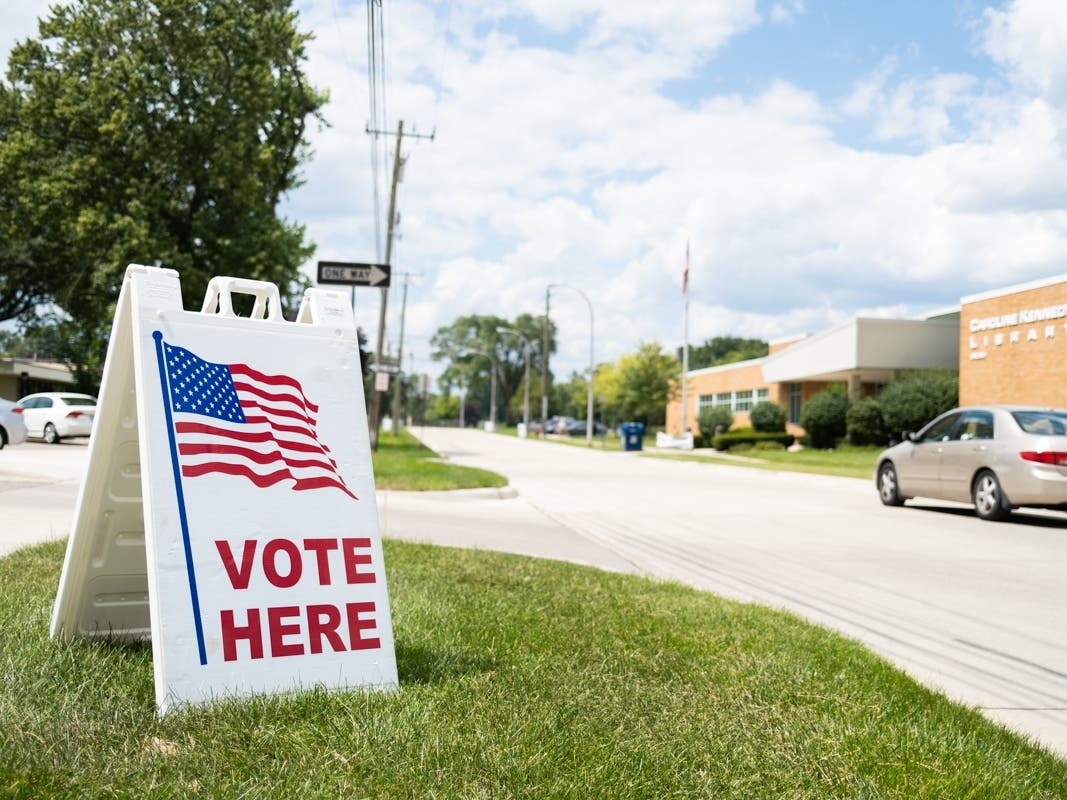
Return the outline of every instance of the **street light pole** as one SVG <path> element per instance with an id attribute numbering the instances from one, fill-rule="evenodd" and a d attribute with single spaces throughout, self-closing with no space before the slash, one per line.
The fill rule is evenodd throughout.
<path id="1" fill-rule="evenodd" d="M 593 381 L 595 373 L 594 350 L 594 315 L 592 303 L 584 292 L 576 287 L 565 284 L 550 284 L 546 291 L 546 311 L 548 291 L 554 288 L 566 288 L 577 292 L 585 301 L 588 307 L 590 319 L 590 355 L 587 400 L 587 421 L 586 425 L 587 445 L 592 445 L 594 399 L 593 394 Z"/>
<path id="2" fill-rule="evenodd" d="M 542 424 L 541 437 L 545 438 L 547 434 L 548 406 L 548 371 L 549 349 L 549 314 L 550 292 L 551 286 L 547 286 L 545 294 L 545 313 L 543 319 L 542 342 L 542 382 L 542 395 L 541 402 L 542 412 L 541 416 Z"/>
<path id="3" fill-rule="evenodd" d="M 524 405 L 523 409 L 524 430 L 527 436 L 529 435 L 529 423 L 530 377 L 530 344 L 527 338 L 518 330 L 514 328 L 504 327 L 496 327 L 497 333 L 511 333 L 519 337 L 523 344 L 525 363 L 524 392 Z"/>

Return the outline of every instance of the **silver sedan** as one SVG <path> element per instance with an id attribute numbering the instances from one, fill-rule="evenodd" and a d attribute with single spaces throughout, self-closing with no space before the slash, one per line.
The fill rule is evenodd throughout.
<path id="1" fill-rule="evenodd" d="M 905 435 L 907 440 L 880 453 L 876 463 L 876 485 L 883 505 L 897 506 L 914 497 L 926 497 L 974 504 L 978 516 L 986 520 L 1003 520 L 1017 507 L 1040 507 L 1067 510 L 1067 410 L 1016 406 L 959 407 L 938 417 L 919 432 Z"/>

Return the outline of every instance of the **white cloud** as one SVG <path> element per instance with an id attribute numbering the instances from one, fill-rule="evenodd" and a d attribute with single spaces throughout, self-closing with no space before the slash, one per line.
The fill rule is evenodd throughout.
<path id="1" fill-rule="evenodd" d="M 772 6 L 767 18 L 771 23 L 780 24 L 792 22 L 798 16 L 802 15 L 806 10 L 803 0 L 783 0 L 783 2 L 775 2 Z"/>
<path id="2" fill-rule="evenodd" d="M 825 329 L 856 314 L 908 316 L 957 302 L 961 295 L 1062 272 L 1067 259 L 1067 162 L 1063 142 L 1067 89 L 1067 17 L 1060 2 L 1017 1 L 980 16 L 980 44 L 995 72 L 991 79 L 936 67 L 916 76 L 890 58 L 854 80 L 847 98 L 826 97 L 792 79 L 756 87 L 708 84 L 696 101 L 680 104 L 662 91 L 667 80 L 698 75 L 728 45 L 743 49 L 745 35 L 761 24 L 788 23 L 809 12 L 801 1 L 704 3 L 571 0 L 437 3 L 404 0 L 386 4 L 390 123 L 437 134 L 434 142 L 404 141 L 407 166 L 398 194 L 401 217 L 394 269 L 422 273 L 410 288 L 405 337 L 420 369 L 427 367 L 429 336 L 461 314 L 541 314 L 547 283 L 565 283 L 586 291 L 595 306 L 597 360 L 613 359 L 655 339 L 672 351 L 682 340 L 681 270 L 687 238 L 691 243 L 691 341 L 725 333 L 770 338 Z M 330 0 L 302 0 L 302 24 L 316 33 L 308 66 L 314 84 L 331 90 L 330 127 L 312 134 L 315 157 L 305 168 L 306 185 L 292 195 L 285 213 L 306 224 L 321 257 L 367 261 L 376 257 L 371 199 L 363 6 Z M 575 292 L 553 292 L 552 315 L 560 330 L 559 373 L 584 370 L 588 357 L 588 309 Z M 378 324 L 376 293 L 357 291 L 358 322 L 373 336 Z M 401 295 L 392 291 L 388 335 L 395 341 Z M 838 134 L 842 123 L 868 129 L 870 141 Z"/>
<path id="3" fill-rule="evenodd" d="M 1002 9 L 988 8 L 984 13 L 987 25 L 983 42 L 986 52 L 999 63 L 1003 65 L 1019 80 L 1056 104 L 1062 104 L 1067 98 L 1067 17 L 1061 0 L 1015 0 Z"/>

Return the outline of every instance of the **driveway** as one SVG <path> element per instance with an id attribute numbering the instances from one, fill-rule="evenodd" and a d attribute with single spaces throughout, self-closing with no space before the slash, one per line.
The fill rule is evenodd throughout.
<path id="1" fill-rule="evenodd" d="M 969 508 L 931 501 L 894 509 L 881 506 L 871 481 L 664 460 L 453 429 L 414 429 L 430 447 L 460 463 L 488 468 L 507 475 L 520 496 L 551 519 L 626 560 L 642 573 L 676 580 L 732 598 L 786 609 L 860 640 L 920 680 L 1067 755 L 1067 515 L 1045 512 L 1017 513 L 1009 524 L 981 522 Z"/>

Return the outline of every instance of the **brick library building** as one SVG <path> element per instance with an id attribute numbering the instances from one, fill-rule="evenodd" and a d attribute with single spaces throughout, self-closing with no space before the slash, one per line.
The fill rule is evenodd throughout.
<path id="1" fill-rule="evenodd" d="M 687 426 L 695 431 L 698 411 L 709 406 L 726 406 L 733 412 L 736 426 L 748 425 L 748 412 L 757 403 L 768 399 L 786 408 L 790 432 L 803 433 L 798 424 L 802 405 L 818 392 L 835 384 L 845 386 L 851 398 L 875 395 L 899 370 L 930 368 L 959 370 L 959 405 L 996 403 L 1067 407 L 1067 274 L 961 298 L 960 305 L 916 319 L 855 318 L 837 327 L 809 336 L 800 336 L 772 342 L 766 357 L 692 371 L 687 374 Z M 669 433 L 681 433 L 681 401 L 679 396 L 667 407 L 666 428 Z"/>

